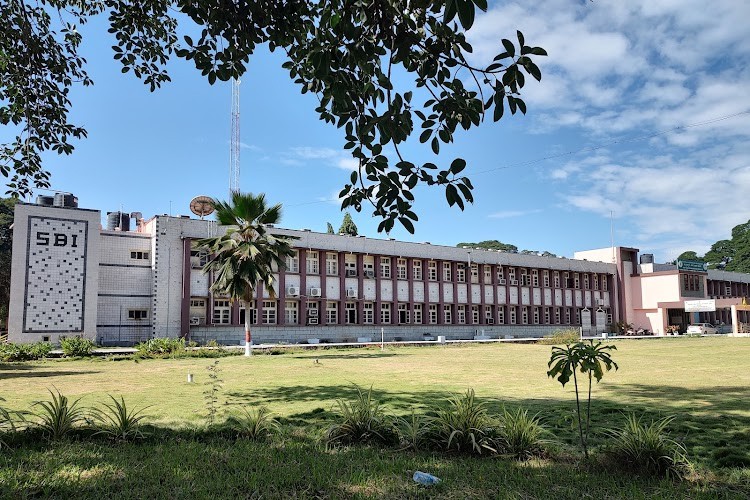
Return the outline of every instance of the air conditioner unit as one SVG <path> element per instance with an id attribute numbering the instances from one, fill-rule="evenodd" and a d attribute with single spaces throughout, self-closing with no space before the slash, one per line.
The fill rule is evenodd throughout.
<path id="1" fill-rule="evenodd" d="M 498 280 L 500 285 L 505 285 L 506 283 L 506 279 L 502 278 Z"/>
<path id="2" fill-rule="evenodd" d="M 299 295 L 299 288 L 295 286 L 289 286 L 287 289 L 287 295 L 294 296 Z"/>
<path id="3" fill-rule="evenodd" d="M 494 318 L 490 317 L 488 317 L 486 318 L 487 324 L 494 324 Z"/>
<path id="4" fill-rule="evenodd" d="M 316 308 L 312 309 L 309 309 L 308 312 L 308 316 L 313 317 L 317 317 L 318 315 L 318 309 Z"/>
<path id="5" fill-rule="evenodd" d="M 349 277 L 356 277 L 357 273 L 356 270 L 352 269 L 347 269 L 346 272 L 346 276 Z"/>
<path id="6" fill-rule="evenodd" d="M 312 318 L 308 318 L 308 324 L 311 325 L 317 325 L 318 323 L 318 318 L 316 317 L 310 317 Z"/>
<path id="7" fill-rule="evenodd" d="M 316 287 L 312 287 L 311 286 L 309 295 L 313 297 L 320 297 L 321 295 L 321 288 Z"/>
<path id="8" fill-rule="evenodd" d="M 517 286 L 518 284 L 518 280 L 510 280 L 510 284 L 513 285 Z"/>
<path id="9" fill-rule="evenodd" d="M 201 318 L 199 317 L 190 317 L 189 324 L 193 326 L 196 325 L 200 325 L 201 323 Z"/>
<path id="10" fill-rule="evenodd" d="M 347 289 L 346 292 L 346 297 L 349 298 L 356 298 L 357 296 L 357 291 L 354 289 Z"/>
<path id="11" fill-rule="evenodd" d="M 365 273 L 366 277 L 370 278 L 374 278 L 374 271 L 370 270 L 366 270 Z"/>

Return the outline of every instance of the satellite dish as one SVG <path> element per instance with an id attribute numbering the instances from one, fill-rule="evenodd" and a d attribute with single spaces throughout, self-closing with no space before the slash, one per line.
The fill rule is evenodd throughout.
<path id="1" fill-rule="evenodd" d="M 202 220 L 204 216 L 209 215 L 215 211 L 214 204 L 212 197 L 201 195 L 197 196 L 190 201 L 190 209 L 196 216 L 197 214 Z"/>

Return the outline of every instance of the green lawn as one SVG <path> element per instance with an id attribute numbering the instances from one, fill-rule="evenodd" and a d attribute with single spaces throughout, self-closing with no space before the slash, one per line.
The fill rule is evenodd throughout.
<path id="1" fill-rule="evenodd" d="M 316 444 L 317 430 L 330 423 L 335 400 L 353 394 L 352 384 L 370 387 L 395 415 L 440 404 L 450 395 L 471 388 L 496 411 L 505 406 L 522 405 L 540 413 L 562 455 L 575 457 L 576 435 L 572 426 L 574 397 L 572 385 L 564 388 L 545 375 L 551 346 L 494 344 L 407 348 L 296 351 L 281 355 L 222 358 L 219 362 L 223 387 L 220 398 L 224 417 L 245 405 L 265 404 L 285 422 L 285 437 L 271 446 L 239 442 L 216 435 L 197 440 L 191 430 L 205 423 L 204 391 L 210 359 L 134 360 L 54 360 L 32 363 L 0 364 L 1 395 L 9 409 L 28 409 L 33 401 L 47 398 L 50 387 L 89 406 L 105 399 L 107 394 L 124 395 L 129 404 L 149 407 L 149 423 L 183 432 L 159 431 L 164 443 L 108 446 L 100 442 L 75 442 L 62 445 L 24 445 L 6 455 L 0 474 L 0 492 L 13 497 L 26 490 L 31 496 L 124 496 L 143 487 L 138 496 L 160 496 L 148 484 L 161 481 L 165 488 L 163 496 L 189 496 L 192 487 L 197 496 L 211 496 L 210 485 L 228 484 L 217 496 L 237 497 L 252 493 L 273 497 L 415 496 L 426 494 L 448 497 L 575 497 L 595 486 L 600 497 L 736 495 L 742 498 L 750 483 L 750 338 L 679 339 L 615 341 L 619 371 L 608 373 L 594 389 L 594 445 L 603 442 L 599 429 L 618 425 L 626 411 L 643 412 L 654 416 L 677 415 L 671 428 L 673 436 L 683 441 L 692 459 L 708 473 L 709 483 L 678 484 L 634 479 L 629 476 L 557 461 L 519 464 L 496 459 L 475 459 L 360 448 L 329 453 Z M 411 484 L 408 473 L 420 467 L 448 479 L 438 489 L 424 491 Z M 223 480 L 200 481 L 204 474 L 217 473 Z M 187 374 L 193 372 L 195 383 L 186 383 Z"/>

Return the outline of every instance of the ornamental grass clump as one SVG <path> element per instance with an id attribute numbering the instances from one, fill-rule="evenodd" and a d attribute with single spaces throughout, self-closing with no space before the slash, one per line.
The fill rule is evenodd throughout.
<path id="1" fill-rule="evenodd" d="M 97 408 L 92 411 L 95 424 L 98 430 L 95 435 L 101 434 L 113 440 L 128 441 L 145 438 L 145 435 L 142 430 L 142 420 L 146 417 L 141 413 L 150 407 L 146 407 L 139 409 L 128 409 L 128 408 L 122 395 L 119 400 L 109 394 L 109 396 L 112 402 L 103 404 L 101 408 Z"/>
<path id="2" fill-rule="evenodd" d="M 280 424 L 269 409 L 265 406 L 262 406 L 253 410 L 243 409 L 243 414 L 239 416 L 233 416 L 228 419 L 229 424 L 240 436 L 253 441 L 257 441 L 269 439 L 273 435 L 280 431 Z"/>
<path id="3" fill-rule="evenodd" d="M 492 425 L 491 419 L 488 414 L 484 403 L 477 401 L 474 390 L 469 388 L 463 396 L 457 395 L 449 399 L 447 407 L 439 409 L 434 420 L 434 436 L 435 444 L 439 447 L 446 450 L 468 453 L 481 454 L 485 452 L 495 453 L 497 451 L 494 442 L 496 430 Z"/>
<path id="4" fill-rule="evenodd" d="M 154 338 L 144 342 L 135 345 L 139 355 L 143 357 L 160 357 L 171 356 L 180 353 L 184 353 L 186 349 L 185 340 L 182 338 Z"/>
<path id="5" fill-rule="evenodd" d="M 79 336 L 75 336 L 71 337 L 60 337 L 60 345 L 63 352 L 66 357 L 83 357 L 90 356 L 93 350 L 97 347 L 95 342 L 87 338 Z"/>
<path id="6" fill-rule="evenodd" d="M 37 360 L 48 356 L 52 349 L 52 345 L 48 342 L 37 342 L 33 343 L 20 344 L 14 343 L 0 343 L 0 361 L 5 362 L 13 362 Z"/>
<path id="7" fill-rule="evenodd" d="M 41 408 L 38 414 L 40 421 L 38 425 L 47 438 L 51 440 L 58 440 L 63 438 L 70 434 L 78 424 L 84 420 L 84 409 L 78 405 L 80 399 L 74 401 L 70 403 L 67 397 L 56 392 L 49 391 L 52 398 L 50 401 L 38 401 L 33 404 Z"/>
<path id="8" fill-rule="evenodd" d="M 522 460 L 541 455 L 543 451 L 544 437 L 546 432 L 539 419 L 538 415 L 529 415 L 528 410 L 518 408 L 514 411 L 509 411 L 504 408 L 498 420 L 499 425 L 498 434 L 496 440 L 498 452 L 511 457 Z"/>
<path id="9" fill-rule="evenodd" d="M 424 415 L 416 414 L 413 409 L 411 413 L 408 417 L 401 417 L 397 418 L 394 425 L 398 434 L 400 444 L 402 450 L 412 450 L 416 451 L 427 448 L 431 445 L 431 439 L 434 433 L 434 418 Z"/>
<path id="10" fill-rule="evenodd" d="M 670 416 L 646 423 L 642 423 L 641 417 L 637 417 L 633 414 L 629 414 L 622 428 L 607 431 L 608 436 L 613 440 L 610 450 L 611 457 L 623 467 L 634 472 L 647 475 L 674 477 L 681 477 L 689 467 L 685 447 L 670 437 L 666 429 L 675 417 Z"/>
<path id="11" fill-rule="evenodd" d="M 354 400 L 349 402 L 341 399 L 337 400 L 338 414 L 338 422 L 331 426 L 326 433 L 326 442 L 328 447 L 339 445 L 345 445 L 359 443 L 372 443 L 391 444 L 396 441 L 397 436 L 390 418 L 384 412 L 379 402 L 372 397 L 372 387 L 366 391 L 355 385 L 357 394 Z"/>

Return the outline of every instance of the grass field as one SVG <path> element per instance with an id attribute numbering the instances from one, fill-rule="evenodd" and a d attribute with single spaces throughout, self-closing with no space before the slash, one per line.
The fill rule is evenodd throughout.
<path id="1" fill-rule="evenodd" d="M 551 346 L 494 344 L 409 348 L 296 351 L 281 355 L 221 358 L 219 364 L 223 387 L 220 396 L 224 418 L 244 405 L 264 404 L 281 417 L 287 431 L 273 446 L 227 440 L 219 435 L 195 441 L 195 429 L 206 423 L 203 393 L 211 359 L 135 360 L 58 360 L 0 365 L 1 395 L 10 409 L 28 409 L 34 400 L 46 399 L 52 387 L 88 406 L 105 400 L 107 394 L 124 395 L 129 404 L 149 407 L 149 422 L 159 427 L 165 443 L 108 446 L 100 442 L 75 442 L 59 445 L 23 446 L 5 455 L 0 475 L 0 492 L 13 497 L 25 490 L 31 496 L 126 496 L 140 487 L 142 496 L 160 496 L 148 485 L 162 481 L 165 496 L 211 496 L 202 475 L 219 474 L 216 484 L 228 485 L 218 496 L 246 496 L 255 491 L 259 496 L 338 497 L 359 496 L 528 497 L 577 497 L 594 487 L 601 498 L 651 496 L 680 497 L 743 497 L 750 489 L 750 338 L 689 338 L 615 342 L 619 371 L 608 373 L 594 389 L 593 444 L 602 443 L 601 429 L 620 424 L 626 412 L 677 416 L 671 427 L 673 437 L 683 441 L 692 460 L 708 473 L 708 482 L 680 484 L 631 477 L 576 462 L 523 464 L 491 459 L 478 459 L 358 448 L 331 453 L 323 450 L 314 438 L 332 419 L 335 400 L 353 395 L 353 384 L 369 387 L 394 415 L 442 404 L 448 396 L 472 387 L 494 412 L 505 406 L 522 405 L 541 415 L 562 455 L 575 456 L 574 397 L 572 385 L 563 388 L 545 375 Z M 407 471 L 428 470 L 447 479 L 438 489 L 424 491 L 411 484 Z M 193 372 L 195 383 L 186 383 L 187 374 Z M 277 480 L 258 479 L 266 472 Z"/>

